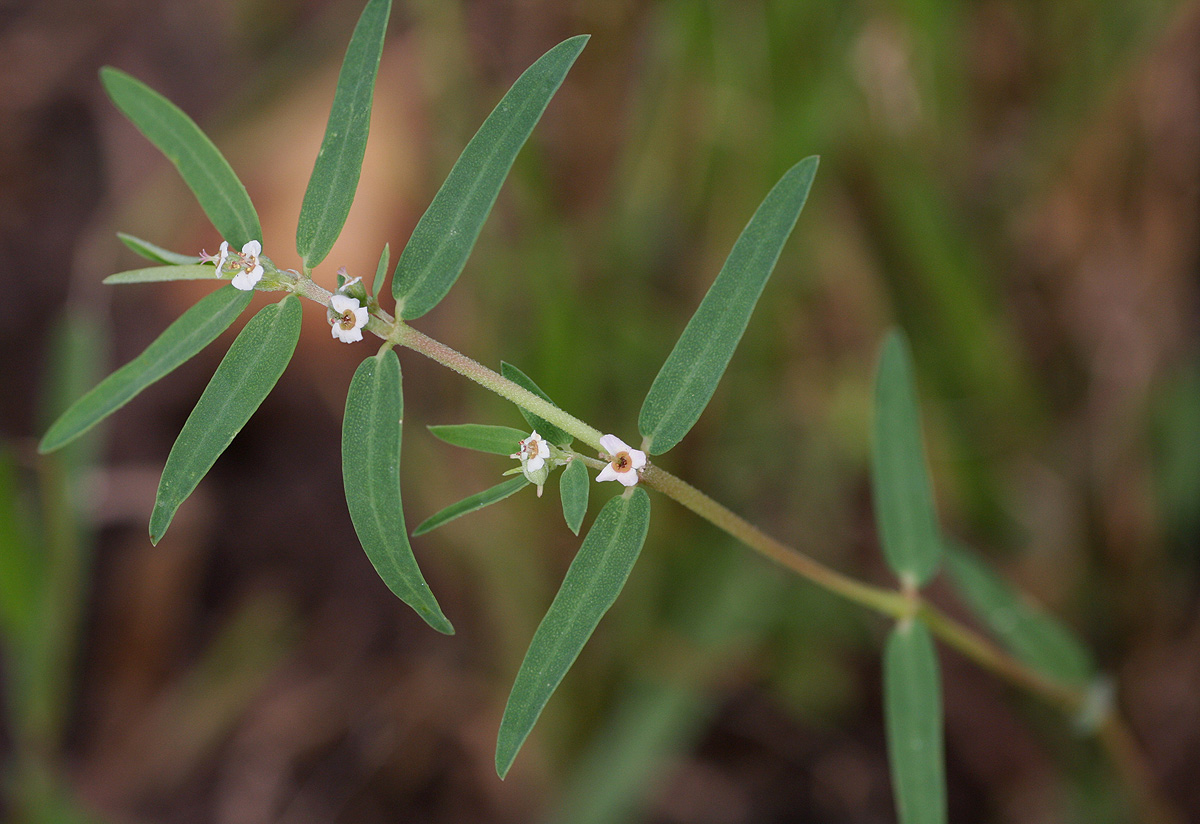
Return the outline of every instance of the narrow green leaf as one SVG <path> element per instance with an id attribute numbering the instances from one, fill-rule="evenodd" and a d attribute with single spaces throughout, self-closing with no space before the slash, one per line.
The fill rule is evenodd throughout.
<path id="1" fill-rule="evenodd" d="M 137 269 L 113 274 L 105 278 L 102 283 L 112 285 L 191 280 L 218 280 L 215 267 L 211 265 L 191 263 L 187 265 L 170 265 Z"/>
<path id="2" fill-rule="evenodd" d="M 381 253 L 374 279 L 371 294 L 377 296 L 381 293 L 384 283 L 390 255 L 390 245 L 386 243 Z"/>
<path id="3" fill-rule="evenodd" d="M 1089 652 L 1068 629 L 1016 590 L 979 559 L 967 551 L 947 546 L 946 551 L 947 568 L 956 587 L 972 610 L 1019 659 L 1048 678 L 1073 686 L 1084 686 L 1095 678 L 1095 669 Z"/>
<path id="4" fill-rule="evenodd" d="M 697 421 L 712 396 L 746 328 L 756 304 L 805 203 L 818 166 L 818 157 L 812 156 L 793 166 L 772 189 L 742 232 L 719 273 L 654 380 L 639 414 L 639 428 L 650 454 L 662 454 L 678 444 Z"/>
<path id="5" fill-rule="evenodd" d="M 465 148 L 409 239 L 399 258 L 392 285 L 397 317 L 407 320 L 417 318 L 429 311 L 447 294 L 461 272 L 514 160 L 589 37 L 579 35 L 554 46 L 519 77 Z"/>
<path id="6" fill-rule="evenodd" d="M 348 393 L 342 435 L 343 477 L 347 503 L 353 525 L 366 554 L 383 581 L 394 594 L 411 607 L 434 629 L 445 634 L 453 634 L 453 627 L 445 616 L 420 571 L 408 538 L 403 512 L 399 477 L 403 407 L 400 363 L 394 351 L 387 349 L 361 363 L 352 379 Z"/>
<path id="7" fill-rule="evenodd" d="M 185 255 L 171 251 L 150 242 L 126 233 L 118 232 L 117 236 L 126 246 L 136 253 L 152 261 L 170 265 L 193 265 L 199 263 L 199 255 Z"/>
<path id="8" fill-rule="evenodd" d="M 290 294 L 280 302 L 264 307 L 245 326 L 220 364 L 173 445 L 162 474 L 150 523 L 151 542 L 157 544 L 167 529 L 178 508 L 191 493 L 275 385 L 290 360 L 298 340 L 301 323 L 300 299 Z"/>
<path id="9" fill-rule="evenodd" d="M 496 766 L 499 777 L 504 777 L 544 707 L 604 615 L 615 601 L 641 551 L 649 525 L 650 503 L 646 490 L 635 488 L 629 494 L 612 498 L 600 512 L 571 565 L 558 592 L 535 634 L 515 680 L 501 723 L 497 743 Z"/>
<path id="10" fill-rule="evenodd" d="M 929 632 L 920 621 L 909 621 L 896 626 L 889 638 L 885 649 L 883 675 L 889 758 L 895 799 L 901 824 L 944 824 L 947 819 L 940 675 L 935 649 Z"/>
<path id="11" fill-rule="evenodd" d="M 580 460 L 576 459 L 567 464 L 560 477 L 560 494 L 564 516 L 567 526 L 574 534 L 578 535 L 587 510 L 590 486 L 590 480 L 587 469 Z"/>
<path id="12" fill-rule="evenodd" d="M 325 133 L 303 201 L 297 229 L 297 250 L 307 267 L 315 266 L 325 258 L 342 230 L 355 195 L 368 137 L 374 89 L 392 0 L 369 0 L 360 17 L 350 41 L 340 73 Z"/>
<path id="13" fill-rule="evenodd" d="M 511 479 L 463 499 L 443 509 L 419 524 L 413 532 L 413 537 L 418 537 L 462 516 L 479 510 L 509 497 L 530 483 L 523 475 Z"/>
<path id="14" fill-rule="evenodd" d="M 543 419 L 519 407 L 519 411 L 532 428 L 537 431 L 547 440 L 560 447 L 569 447 L 573 441 L 573 437 L 558 427 Z M 554 404 L 550 397 L 538 387 L 536 383 L 518 368 L 507 362 L 501 362 L 501 375 L 540 397 L 548 402 Z"/>
<path id="15" fill-rule="evenodd" d="M 519 442 L 528 436 L 528 432 L 510 427 L 475 424 L 461 424 L 459 425 L 435 425 L 427 427 L 432 435 L 449 444 L 477 451 L 509 457 L 520 450 Z"/>
<path id="16" fill-rule="evenodd" d="M 58 449 L 74 440 L 121 407 L 143 390 L 195 355 L 225 330 L 250 302 L 250 293 L 237 290 L 227 285 L 202 299 L 183 314 L 137 357 L 110 375 L 67 409 L 51 426 L 39 445 L 39 452 L 44 454 Z"/>
<path id="17" fill-rule="evenodd" d="M 917 586 L 925 584 L 939 567 L 942 545 L 923 446 L 918 405 L 909 350 L 902 333 L 894 330 L 884 343 L 876 381 L 872 447 L 872 478 L 875 513 L 883 549 L 888 564 L 901 579 Z"/>
<path id="18" fill-rule="evenodd" d="M 218 232 L 233 246 L 240 247 L 250 240 L 263 240 L 259 220 L 245 188 L 214 144 L 185 113 L 163 96 L 130 75 L 111 67 L 104 67 L 100 73 L 102 83 L 113 102 L 150 142 L 154 144 L 176 167 Z"/>

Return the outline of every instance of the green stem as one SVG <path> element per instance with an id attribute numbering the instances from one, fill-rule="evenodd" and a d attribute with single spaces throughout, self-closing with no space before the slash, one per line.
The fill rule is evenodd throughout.
<path id="1" fill-rule="evenodd" d="M 683 480 L 649 462 L 641 472 L 642 483 L 666 495 L 767 558 L 834 593 L 900 621 L 918 616 L 942 641 L 993 674 L 1041 696 L 1071 714 L 1078 711 L 1087 697 L 1084 691 L 1049 680 L 980 635 L 922 599 L 916 590 L 893 591 L 865 584 L 828 567 L 776 539 Z M 413 349 L 550 422 L 603 453 L 598 430 L 479 363 L 380 311 L 370 319 L 366 329 L 387 341 Z M 1110 711 L 1099 727 L 1099 738 L 1132 792 L 1145 821 L 1155 824 L 1177 824 L 1179 817 L 1161 794 L 1133 735 L 1115 712 Z M 300 277 L 291 290 L 326 305 L 331 294 L 306 277 Z M 581 456 L 589 466 L 601 464 L 585 456 Z"/>

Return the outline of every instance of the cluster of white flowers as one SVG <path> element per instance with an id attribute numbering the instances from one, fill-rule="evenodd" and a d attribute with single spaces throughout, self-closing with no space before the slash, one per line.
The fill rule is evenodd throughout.
<path id="1" fill-rule="evenodd" d="M 216 265 L 216 276 L 223 278 L 233 273 L 232 285 L 239 290 L 248 291 L 253 290 L 255 286 L 263 277 L 264 269 L 259 259 L 262 251 L 261 242 L 252 239 L 242 246 L 241 252 L 231 251 L 227 241 L 222 241 L 219 255 L 214 257 L 201 253 L 201 261 L 213 261 Z"/>
<path id="2" fill-rule="evenodd" d="M 608 433 L 599 440 L 610 462 L 598 474 L 597 481 L 617 481 L 627 487 L 633 487 L 640 479 L 639 472 L 647 463 L 646 452 L 632 448 L 614 435 Z M 535 430 L 528 437 L 519 442 L 520 450 L 509 457 L 521 461 L 521 470 L 529 480 L 537 485 L 539 498 L 548 474 L 553 465 L 560 465 L 567 462 L 569 458 L 554 458 L 551 445 Z"/>

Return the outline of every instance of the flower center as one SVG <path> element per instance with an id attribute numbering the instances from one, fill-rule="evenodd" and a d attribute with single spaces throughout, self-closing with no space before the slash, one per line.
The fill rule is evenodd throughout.
<path id="1" fill-rule="evenodd" d="M 354 313 L 348 311 L 339 318 L 338 323 L 341 328 L 346 331 L 350 331 L 354 329 L 356 324 L 356 319 Z"/>
<path id="2" fill-rule="evenodd" d="M 613 457 L 611 463 L 614 469 L 619 472 L 626 472 L 632 470 L 632 463 L 631 458 L 628 452 L 622 451 Z"/>
<path id="3" fill-rule="evenodd" d="M 538 456 L 540 449 L 540 443 L 537 441 L 530 441 L 526 443 L 526 448 L 529 458 L 534 458 Z"/>

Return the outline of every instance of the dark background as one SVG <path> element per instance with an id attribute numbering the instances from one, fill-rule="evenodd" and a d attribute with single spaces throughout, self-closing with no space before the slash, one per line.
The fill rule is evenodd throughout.
<path id="1" fill-rule="evenodd" d="M 902 325 L 913 345 L 941 521 L 1076 631 L 1111 677 L 1155 778 L 1186 819 L 1200 820 L 1200 615 L 1197 582 L 1200 527 L 1200 356 L 1197 345 L 1197 185 L 1200 178 L 1200 5 L 1175 1 L 643 2 L 396 2 L 381 68 L 364 174 L 344 234 L 315 277 L 330 288 L 338 265 L 368 280 L 385 241 L 395 256 L 465 142 L 519 72 L 557 41 L 584 31 L 593 37 L 521 155 L 456 289 L 416 327 L 496 368 L 501 357 L 520 366 L 569 411 L 630 441 L 644 392 L 752 211 L 782 172 L 807 154 L 823 156 L 813 193 L 725 379 L 700 423 L 662 463 L 781 538 L 837 568 L 879 584 L 893 583 L 877 552 L 866 469 L 873 365 L 885 330 Z M 103 96 L 96 70 L 112 63 L 164 92 L 208 130 L 247 186 L 263 221 L 265 254 L 293 267 L 295 220 L 328 113 L 340 60 L 361 5 L 327 0 L 186 2 L 44 0 L 0 4 L 0 282 L 3 286 L 0 512 L 6 627 L 0 750 L 8 767 L 4 811 L 37 820 L 195 822 L 455 821 L 872 822 L 893 820 L 880 702 L 879 652 L 887 623 L 786 575 L 659 498 L 644 555 L 622 596 L 558 691 L 505 783 L 496 779 L 491 754 L 508 686 L 578 542 L 562 525 L 553 482 L 540 502 L 529 492 L 414 541 L 416 553 L 458 636 L 440 637 L 384 589 L 357 545 L 341 495 L 339 418 L 351 372 L 373 346 L 333 344 L 321 310 L 310 303 L 297 355 L 278 386 L 185 506 L 157 548 L 145 536 L 155 488 L 170 445 L 237 328 L 123 409 L 88 443 L 47 460 L 34 447 L 54 412 L 143 348 L 208 285 L 100 286 L 103 276 L 140 264 L 113 236 L 119 229 L 184 252 L 220 244 L 174 171 Z M 943 651 L 950 818 L 964 822 L 1129 821 L 1111 764 L 1054 711 Z M 495 481 L 511 461 L 459 452 L 430 438 L 423 425 L 474 421 L 521 426 L 515 409 L 411 352 L 402 354 L 407 409 L 403 475 L 409 524 Z M 936 583 L 931 597 L 963 615 L 948 586 Z M 594 487 L 592 514 L 613 490 Z"/>

